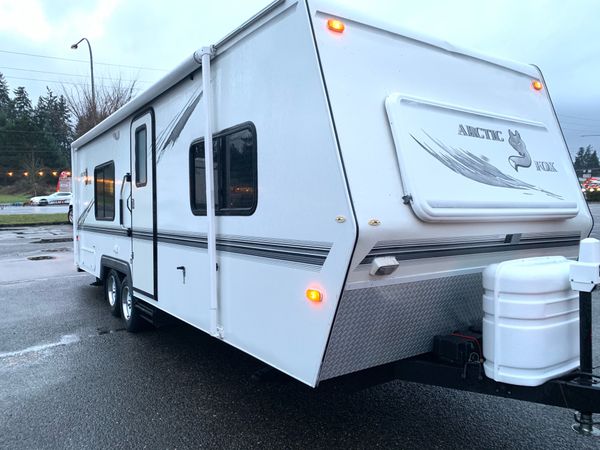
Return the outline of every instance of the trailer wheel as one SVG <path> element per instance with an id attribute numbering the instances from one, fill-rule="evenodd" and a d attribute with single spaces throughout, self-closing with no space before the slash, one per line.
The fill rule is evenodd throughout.
<path id="1" fill-rule="evenodd" d="M 129 277 L 125 276 L 121 283 L 121 293 L 120 297 L 121 303 L 121 313 L 126 325 L 126 330 L 129 332 L 136 332 L 140 330 L 142 326 L 141 320 L 144 320 L 140 317 L 140 313 L 134 306 L 133 288 L 132 289 Z"/>
<path id="2" fill-rule="evenodd" d="M 110 311 L 113 316 L 118 317 L 120 316 L 121 308 L 120 295 L 121 297 L 121 282 L 118 273 L 114 270 L 110 269 L 104 283 L 105 289 L 105 297 L 110 307 Z"/>

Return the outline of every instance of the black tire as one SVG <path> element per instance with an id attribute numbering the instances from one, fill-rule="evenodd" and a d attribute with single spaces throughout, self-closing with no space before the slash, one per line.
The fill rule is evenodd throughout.
<path id="1" fill-rule="evenodd" d="M 121 293 L 122 285 L 119 275 L 116 271 L 111 269 L 108 273 L 105 279 L 104 284 L 104 289 L 105 299 L 109 305 L 111 314 L 116 317 L 120 317 L 121 313 Z"/>
<path id="2" fill-rule="evenodd" d="M 121 293 L 120 297 L 121 301 L 121 314 L 125 323 L 127 332 L 136 332 L 142 329 L 143 325 L 143 318 L 141 318 L 140 313 L 134 306 L 135 300 L 133 295 L 133 291 L 129 277 L 125 276 L 121 282 Z"/>
<path id="3" fill-rule="evenodd" d="M 40 206 L 48 206 L 48 201 L 44 199 L 42 200 L 40 200 L 39 205 Z"/>
<path id="4" fill-rule="evenodd" d="M 67 218 L 69 223 L 72 224 L 73 224 L 73 208 L 72 205 L 69 209 Z"/>

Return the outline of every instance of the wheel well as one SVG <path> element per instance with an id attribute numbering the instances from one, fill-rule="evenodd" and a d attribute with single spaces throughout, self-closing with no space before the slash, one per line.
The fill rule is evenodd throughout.
<path id="1" fill-rule="evenodd" d="M 101 259 L 100 279 L 105 281 L 108 274 L 111 269 L 116 271 L 121 281 L 127 275 L 131 280 L 131 274 L 129 266 L 127 262 L 113 258 L 104 256 Z"/>

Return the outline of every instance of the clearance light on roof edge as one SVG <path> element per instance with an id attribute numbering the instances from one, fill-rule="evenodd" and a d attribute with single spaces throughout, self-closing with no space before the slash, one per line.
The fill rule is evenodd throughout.
<path id="1" fill-rule="evenodd" d="M 345 25 L 342 21 L 334 19 L 330 19 L 327 21 L 327 25 L 329 29 L 335 32 L 342 33 L 345 29 Z"/>
<path id="2" fill-rule="evenodd" d="M 319 290 L 313 289 L 308 289 L 306 292 L 306 298 L 312 302 L 321 302 L 323 297 L 321 292 Z"/>
<path id="3" fill-rule="evenodd" d="M 543 87 L 542 83 L 538 80 L 533 80 L 532 83 L 532 87 L 537 91 L 541 91 Z"/>

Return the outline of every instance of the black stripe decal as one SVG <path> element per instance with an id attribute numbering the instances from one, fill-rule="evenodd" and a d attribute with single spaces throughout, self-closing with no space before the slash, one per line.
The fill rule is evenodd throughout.
<path id="1" fill-rule="evenodd" d="M 471 243 L 462 243 L 450 244 L 446 243 L 430 245 L 414 245 L 380 247 L 376 246 L 370 252 L 363 260 L 360 264 L 369 264 L 377 257 L 391 256 L 396 257 L 398 261 L 417 259 L 474 254 L 525 250 L 530 249 L 575 246 L 579 245 L 580 239 L 579 235 L 572 235 L 574 236 L 550 238 L 537 238 L 521 239 L 519 243 L 507 243 L 503 241 L 494 241 Z"/>

